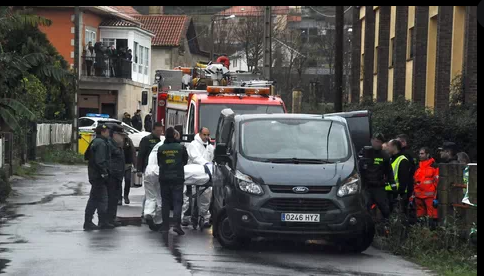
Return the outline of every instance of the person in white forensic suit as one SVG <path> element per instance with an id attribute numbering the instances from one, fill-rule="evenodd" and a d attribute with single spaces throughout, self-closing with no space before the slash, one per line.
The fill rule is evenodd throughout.
<path id="1" fill-rule="evenodd" d="M 145 199 L 143 207 L 143 215 L 150 229 L 154 231 L 158 230 L 162 222 L 162 215 L 161 208 L 162 204 L 161 199 L 161 194 L 159 180 L 159 169 L 157 157 L 158 148 L 164 143 L 164 138 L 165 137 L 161 136 L 161 141 L 154 146 L 149 156 L 148 161 L 145 172 L 144 177 Z"/>
<path id="2" fill-rule="evenodd" d="M 192 164 L 201 165 L 211 164 L 214 158 L 214 146 L 210 144 L 210 132 L 208 128 L 202 127 L 197 135 L 196 133 L 194 140 L 190 144 L 186 145 L 189 157 L 188 165 Z M 199 198 L 198 207 L 199 205 L 199 214 L 204 217 L 205 224 L 204 227 L 210 227 L 210 219 L 211 215 L 209 209 L 211 201 L 212 195 L 212 188 L 208 187 Z M 186 187 L 185 185 L 184 202 L 182 210 L 183 217 L 182 221 L 182 225 L 185 226 L 189 225 L 191 217 L 186 214 L 190 204 L 188 196 L 186 194 Z"/>

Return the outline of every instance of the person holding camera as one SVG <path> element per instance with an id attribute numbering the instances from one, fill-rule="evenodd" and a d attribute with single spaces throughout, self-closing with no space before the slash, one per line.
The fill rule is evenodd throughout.
<path id="1" fill-rule="evenodd" d="M 371 140 L 372 147 L 365 147 L 360 154 L 361 157 L 360 162 L 362 178 L 362 182 L 366 187 L 368 202 L 368 207 L 370 210 L 372 205 L 376 204 L 386 221 L 390 215 L 390 204 L 386 189 L 387 182 L 396 190 L 396 187 L 391 164 L 390 159 L 386 152 L 382 150 L 382 146 L 385 141 L 384 135 L 380 133 L 375 133 Z"/>

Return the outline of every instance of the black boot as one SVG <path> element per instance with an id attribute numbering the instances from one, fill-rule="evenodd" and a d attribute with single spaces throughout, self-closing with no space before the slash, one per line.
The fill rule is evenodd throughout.
<path id="1" fill-rule="evenodd" d="M 117 204 L 119 205 L 117 206 L 122 206 L 122 199 L 119 199 Z"/>
<path id="2" fill-rule="evenodd" d="M 98 230 L 100 228 L 97 225 L 92 222 L 92 219 L 86 218 L 83 226 L 83 229 L 86 231 Z"/>
<path id="3" fill-rule="evenodd" d="M 185 233 L 182 229 L 180 224 L 179 224 L 175 226 L 174 225 L 173 230 L 174 232 L 181 236 L 181 235 L 185 235 Z"/>
<path id="4" fill-rule="evenodd" d="M 125 194 L 124 199 L 125 204 L 130 204 L 129 196 L 127 194 L 126 196 Z"/>
<path id="5" fill-rule="evenodd" d="M 112 221 L 108 222 L 116 227 L 118 227 L 122 226 L 121 222 L 116 220 L 112 220 L 114 221 Z"/>

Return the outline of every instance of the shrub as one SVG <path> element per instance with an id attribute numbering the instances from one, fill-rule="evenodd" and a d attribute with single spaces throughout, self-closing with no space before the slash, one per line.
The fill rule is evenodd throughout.
<path id="1" fill-rule="evenodd" d="M 0 169 L 0 202 L 4 202 L 7 198 L 9 195 L 11 191 L 11 186 L 6 172 L 2 169 Z"/>
<path id="2" fill-rule="evenodd" d="M 425 146 L 435 150 L 442 145 L 444 141 L 450 141 L 454 142 L 459 146 L 461 150 L 469 154 L 473 162 L 477 162 L 477 106 L 464 106 L 466 105 L 453 106 L 445 110 L 437 110 L 434 112 L 422 106 L 401 99 L 394 102 L 376 103 L 372 101 L 365 101 L 360 104 L 350 104 L 345 107 L 345 111 L 362 110 L 368 110 L 372 111 L 372 124 L 373 132 L 378 131 L 384 133 L 387 138 L 395 137 L 399 134 L 404 133 L 409 136 L 411 148 L 416 151 L 421 147 Z"/>
<path id="3" fill-rule="evenodd" d="M 390 251 L 395 254 L 403 256 L 410 259 L 439 273 L 439 275 L 477 275 L 477 261 L 474 256 L 477 255 L 477 246 L 472 244 L 468 238 L 462 238 L 460 234 L 460 227 L 456 224 L 447 228 L 439 227 L 434 231 L 430 231 L 425 225 L 406 226 L 396 219 L 394 214 L 388 225 L 388 235 L 378 235 L 375 240 L 377 245 L 382 249 Z"/>

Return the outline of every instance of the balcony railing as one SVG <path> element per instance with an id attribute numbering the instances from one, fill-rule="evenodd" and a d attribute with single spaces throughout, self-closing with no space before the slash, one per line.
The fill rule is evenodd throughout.
<path id="1" fill-rule="evenodd" d="M 90 57 L 82 56 L 82 76 L 95 77 L 118 78 L 132 79 L 132 61 L 125 58 L 118 57 L 98 56 L 94 57 Z"/>

